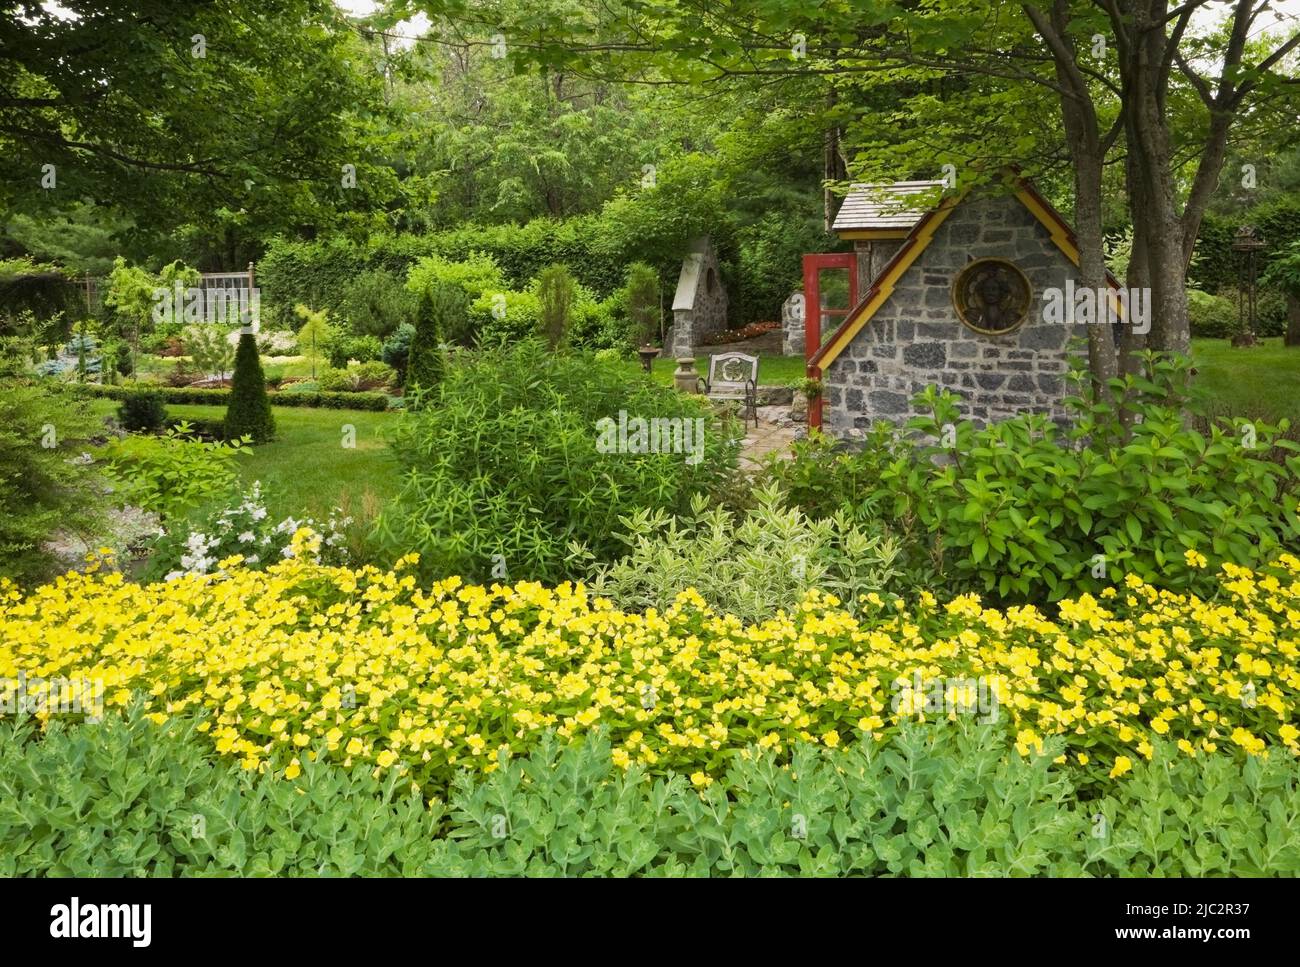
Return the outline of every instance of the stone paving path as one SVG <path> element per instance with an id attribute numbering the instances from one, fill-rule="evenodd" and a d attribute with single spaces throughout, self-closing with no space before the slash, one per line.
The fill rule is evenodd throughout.
<path id="1" fill-rule="evenodd" d="M 788 419 L 790 405 L 758 406 L 758 425 L 756 429 L 751 422 L 742 444 L 740 462 L 741 468 L 751 471 L 758 469 L 766 455 L 772 452 L 782 452 L 788 456 L 790 444 L 795 439 L 804 435 L 806 427 L 802 424 L 792 424 Z"/>

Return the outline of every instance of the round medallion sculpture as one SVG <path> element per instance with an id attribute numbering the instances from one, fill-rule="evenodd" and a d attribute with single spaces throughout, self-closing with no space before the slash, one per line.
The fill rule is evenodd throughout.
<path id="1" fill-rule="evenodd" d="M 958 316 L 967 327 L 986 335 L 1000 335 L 1014 331 L 1022 325 L 1027 317 L 1032 301 L 1032 288 L 1027 278 L 1019 268 L 1007 260 L 991 258 L 973 260 L 961 269 L 953 283 L 952 300 Z"/>

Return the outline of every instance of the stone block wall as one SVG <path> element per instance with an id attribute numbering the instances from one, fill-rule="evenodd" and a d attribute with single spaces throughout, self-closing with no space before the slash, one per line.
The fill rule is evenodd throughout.
<path id="1" fill-rule="evenodd" d="M 1044 322 L 1042 290 L 1079 279 L 1076 268 L 1033 215 L 1013 196 L 966 200 L 951 212 L 920 256 L 899 279 L 892 296 L 825 371 L 824 430 L 844 439 L 862 435 L 877 418 L 901 422 L 912 416 L 911 397 L 933 383 L 962 397 L 961 415 L 983 425 L 1034 409 L 1064 422 L 1070 337 L 1086 335 L 1086 326 Z M 1003 258 L 1015 263 L 1029 280 L 1032 289 L 1029 316 L 1012 334 L 984 336 L 961 323 L 952 304 L 952 282 L 969 260 L 986 257 Z"/>
<path id="2" fill-rule="evenodd" d="M 696 354 L 702 345 L 704 337 L 727 329 L 728 303 L 727 294 L 721 280 L 720 266 L 709 239 L 701 237 L 692 243 L 691 250 L 684 259 L 672 307 L 673 321 L 665 339 L 666 354 L 674 358 Z"/>

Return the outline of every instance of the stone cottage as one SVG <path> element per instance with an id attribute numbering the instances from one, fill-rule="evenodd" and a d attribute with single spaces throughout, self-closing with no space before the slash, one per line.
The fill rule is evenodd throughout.
<path id="1" fill-rule="evenodd" d="M 932 383 L 963 397 L 962 415 L 983 424 L 1033 409 L 1063 420 L 1071 336 L 1086 336 L 1086 324 L 1059 320 L 1043 310 L 1059 293 L 1073 294 L 1078 283 L 1078 252 L 1071 229 L 1030 183 L 1019 179 L 991 190 L 948 194 L 924 211 L 907 207 L 926 191 L 935 200 L 942 183 L 911 182 L 893 186 L 854 186 L 833 227 L 843 238 L 854 240 L 858 297 L 834 330 L 807 347 L 809 375 L 821 378 L 825 387 L 821 404 L 810 417 L 835 437 L 860 436 L 878 418 L 901 422 L 912 414 L 910 398 Z"/>

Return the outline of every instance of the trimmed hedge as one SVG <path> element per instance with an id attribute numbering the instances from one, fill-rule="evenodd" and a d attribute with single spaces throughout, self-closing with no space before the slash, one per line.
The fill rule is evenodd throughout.
<path id="1" fill-rule="evenodd" d="M 1197 257 L 1190 271 L 1189 282 L 1202 290 L 1213 292 L 1240 285 L 1241 256 L 1231 248 L 1237 229 L 1242 224 L 1254 225 L 1266 244 L 1259 257 L 1259 269 L 1261 276 L 1276 258 L 1280 257 L 1291 242 L 1300 239 L 1300 201 L 1284 198 L 1254 206 L 1241 215 L 1230 217 L 1208 212 L 1202 222 L 1196 247 Z"/>
<path id="2" fill-rule="evenodd" d="M 107 386 L 95 384 L 84 384 L 76 387 L 77 392 L 90 396 L 121 400 L 148 393 L 158 393 L 165 403 L 176 405 L 229 405 L 231 393 L 229 389 L 208 389 L 184 387 L 136 386 Z M 377 411 L 387 410 L 392 404 L 391 398 L 382 393 L 360 392 L 284 392 L 267 394 L 271 404 L 276 406 Z"/>

